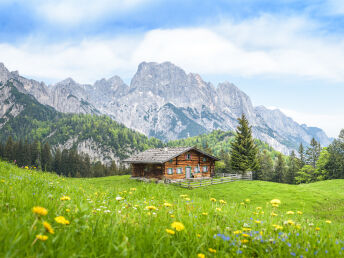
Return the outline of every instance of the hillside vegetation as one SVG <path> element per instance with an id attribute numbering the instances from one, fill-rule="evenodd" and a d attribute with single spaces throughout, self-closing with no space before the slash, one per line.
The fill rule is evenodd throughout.
<path id="1" fill-rule="evenodd" d="M 0 257 L 124 257 L 228 257 L 240 255 L 246 257 L 258 256 L 277 257 L 303 256 L 336 257 L 343 255 L 344 201 L 344 180 L 327 181 L 304 185 L 288 185 L 257 181 L 241 181 L 191 190 L 184 189 L 171 185 L 135 182 L 127 176 L 121 176 L 87 179 L 65 178 L 53 174 L 18 168 L 6 162 L 0 162 Z"/>

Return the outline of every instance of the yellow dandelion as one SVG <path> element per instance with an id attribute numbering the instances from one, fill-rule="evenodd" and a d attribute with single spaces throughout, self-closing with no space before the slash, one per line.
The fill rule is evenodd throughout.
<path id="1" fill-rule="evenodd" d="M 283 227 L 279 225 L 273 224 L 275 225 L 271 225 L 276 229 L 274 230 L 283 230 Z"/>
<path id="2" fill-rule="evenodd" d="M 300 211 L 297 211 L 298 216 L 299 215 L 302 215 L 304 213 Z"/>
<path id="3" fill-rule="evenodd" d="M 134 188 L 130 188 L 130 191 L 136 191 L 138 189 Z"/>
<path id="4" fill-rule="evenodd" d="M 333 223 L 330 221 L 332 220 L 326 220 L 325 222 L 329 224 Z"/>
<path id="5" fill-rule="evenodd" d="M 170 215 L 171 218 L 175 218 L 175 215 L 171 214 L 173 215 Z"/>
<path id="6" fill-rule="evenodd" d="M 40 235 L 36 235 L 36 237 L 38 240 L 45 241 L 48 239 L 48 236 L 39 234 Z"/>
<path id="7" fill-rule="evenodd" d="M 216 253 L 216 250 L 212 248 L 208 248 L 208 251 L 212 253 Z"/>
<path id="8" fill-rule="evenodd" d="M 215 202 L 216 202 L 216 199 L 214 198 L 210 198 L 210 201 Z"/>
<path id="9" fill-rule="evenodd" d="M 44 208 L 39 206 L 36 206 L 32 208 L 33 213 L 34 213 L 38 215 L 44 216 L 47 215 L 48 212 L 47 209 Z"/>
<path id="10" fill-rule="evenodd" d="M 145 209 L 148 210 L 156 210 L 158 209 L 154 206 L 146 206 Z"/>
<path id="11" fill-rule="evenodd" d="M 196 235 L 199 239 L 201 236 L 200 234 L 196 234 Z"/>
<path id="12" fill-rule="evenodd" d="M 245 202 L 248 203 L 250 202 L 250 199 L 245 199 Z"/>
<path id="13" fill-rule="evenodd" d="M 241 244 L 242 242 L 244 244 L 249 242 L 249 240 L 245 239 L 241 240 Z"/>
<path id="14" fill-rule="evenodd" d="M 43 225 L 46 230 L 47 231 L 51 234 L 54 234 L 54 231 L 52 227 L 48 222 L 44 221 L 43 224 Z"/>
<path id="15" fill-rule="evenodd" d="M 166 232 L 171 235 L 174 235 L 175 233 L 175 231 L 170 229 L 166 229 Z"/>
<path id="16" fill-rule="evenodd" d="M 216 211 L 222 211 L 222 209 L 220 208 L 216 208 Z"/>
<path id="17" fill-rule="evenodd" d="M 55 218 L 55 220 L 57 223 L 65 225 L 69 225 L 71 223 L 62 216 L 59 216 Z"/>
<path id="18" fill-rule="evenodd" d="M 269 202 L 273 205 L 280 205 L 281 203 L 282 202 L 278 199 L 274 199 Z"/>
<path id="19" fill-rule="evenodd" d="M 203 212 L 202 215 L 207 216 L 208 214 L 209 213 Z"/>
<path id="20" fill-rule="evenodd" d="M 316 231 L 320 231 L 320 228 L 318 227 L 315 228 Z"/>
<path id="21" fill-rule="evenodd" d="M 70 212 L 70 208 L 69 210 L 67 207 L 66 212 Z"/>
<path id="22" fill-rule="evenodd" d="M 245 233 L 243 233 L 242 236 L 245 237 L 250 237 L 250 235 Z"/>
<path id="23" fill-rule="evenodd" d="M 298 229 L 301 229 L 301 224 L 297 224 L 294 226 Z"/>
<path id="24" fill-rule="evenodd" d="M 257 220 L 253 221 L 257 224 L 261 224 L 261 221 Z"/>
<path id="25" fill-rule="evenodd" d="M 180 222 L 174 222 L 171 224 L 171 228 L 173 228 L 177 231 L 181 231 L 185 229 L 185 226 Z"/>
<path id="26" fill-rule="evenodd" d="M 285 224 L 292 225 L 294 225 L 296 223 L 292 220 L 287 220 Z"/>
<path id="27" fill-rule="evenodd" d="M 166 207 L 171 207 L 174 206 L 170 203 L 165 202 L 163 205 Z"/>
<path id="28" fill-rule="evenodd" d="M 70 200 L 72 199 L 68 196 L 63 196 L 59 199 L 62 201 L 65 201 Z"/>
<path id="29" fill-rule="evenodd" d="M 287 213 L 285 214 L 289 215 L 293 215 L 295 213 L 292 211 L 287 211 Z"/>
<path id="30" fill-rule="evenodd" d="M 261 210 L 263 208 L 261 207 L 256 207 L 256 210 Z"/>
<path id="31" fill-rule="evenodd" d="M 273 213 L 272 211 L 271 216 L 277 216 L 279 215 L 274 212 Z"/>
<path id="32" fill-rule="evenodd" d="M 219 200 L 219 203 L 222 204 L 226 204 L 228 203 L 224 200 Z"/>
<path id="33" fill-rule="evenodd" d="M 200 253 L 196 256 L 199 258 L 205 258 L 205 255 L 202 253 Z"/>
<path id="34" fill-rule="evenodd" d="M 241 230 L 237 230 L 232 233 L 236 235 L 243 233 L 242 232 Z"/>
<path id="35" fill-rule="evenodd" d="M 251 228 L 245 227 L 243 227 L 242 230 L 245 231 L 251 231 Z"/>

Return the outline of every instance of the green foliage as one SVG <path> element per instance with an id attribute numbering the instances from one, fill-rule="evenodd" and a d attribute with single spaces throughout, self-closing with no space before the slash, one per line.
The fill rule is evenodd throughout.
<path id="1" fill-rule="evenodd" d="M 237 128 L 234 142 L 232 143 L 231 154 L 231 165 L 233 170 L 242 173 L 244 173 L 249 170 L 253 171 L 257 170 L 259 166 L 257 156 L 257 148 L 252 137 L 251 127 L 250 127 L 246 118 L 244 114 L 242 114 L 242 117 L 238 119 L 239 124 Z"/>
<path id="2" fill-rule="evenodd" d="M 315 170 L 316 170 L 313 166 L 309 165 L 306 165 L 302 167 L 302 169 L 297 172 L 297 176 L 295 178 L 296 183 L 300 184 L 303 183 L 310 183 L 315 181 Z"/>

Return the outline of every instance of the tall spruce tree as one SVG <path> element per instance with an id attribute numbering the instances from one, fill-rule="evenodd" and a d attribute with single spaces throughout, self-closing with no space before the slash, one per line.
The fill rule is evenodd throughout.
<path id="1" fill-rule="evenodd" d="M 321 148 L 320 143 L 318 143 L 313 137 L 310 143 L 310 147 L 307 148 L 306 155 L 306 163 L 309 165 L 313 166 L 314 169 L 316 167 L 316 163 L 319 158 L 321 150 Z"/>
<path id="2" fill-rule="evenodd" d="M 241 117 L 238 120 L 239 124 L 236 130 L 235 139 L 231 147 L 231 166 L 233 170 L 240 173 L 244 173 L 249 170 L 255 171 L 259 168 L 259 164 L 257 155 L 258 151 L 253 139 L 252 134 L 251 127 L 248 122 L 248 121 L 243 113 Z"/>
<path id="3" fill-rule="evenodd" d="M 46 142 L 43 146 L 43 148 L 41 154 L 42 169 L 45 171 L 50 171 L 52 168 L 52 160 L 51 149 L 49 143 Z"/>
<path id="4" fill-rule="evenodd" d="M 261 176 L 261 180 L 268 181 L 272 181 L 274 174 L 274 170 L 273 161 L 271 157 L 267 151 L 265 149 L 261 157 L 260 164 Z"/>
<path id="5" fill-rule="evenodd" d="M 6 160 L 11 161 L 13 160 L 14 152 L 14 142 L 12 136 L 9 136 L 6 143 L 4 150 L 4 157 Z"/>
<path id="6" fill-rule="evenodd" d="M 277 157 L 277 161 L 276 162 L 274 176 L 273 181 L 276 182 L 282 183 L 284 178 L 285 178 L 286 168 L 284 159 L 281 153 L 279 153 Z"/>
<path id="7" fill-rule="evenodd" d="M 293 151 L 292 151 L 289 157 L 288 164 L 288 166 L 285 177 L 284 182 L 290 184 L 294 184 L 295 182 L 295 177 L 297 172 L 300 168 L 300 162 L 296 156 L 295 152 Z"/>
<path id="8" fill-rule="evenodd" d="M 298 151 L 300 159 L 300 165 L 302 168 L 305 164 L 305 151 L 304 147 L 302 143 L 300 143 Z"/>

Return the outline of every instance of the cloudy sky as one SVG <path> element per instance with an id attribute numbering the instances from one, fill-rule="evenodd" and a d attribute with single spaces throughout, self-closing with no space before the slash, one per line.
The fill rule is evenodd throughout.
<path id="1" fill-rule="evenodd" d="M 18 70 L 22 75 L 49 83 L 54 83 L 67 77 L 71 77 L 81 83 L 91 83 L 100 78 L 119 75 L 128 83 L 135 72 L 139 63 L 143 61 L 153 61 L 157 62 L 170 61 L 187 71 L 199 73 L 204 80 L 215 83 L 227 80 L 234 83 L 251 97 L 254 105 L 264 105 L 271 108 L 279 108 L 298 122 L 323 128 L 329 136 L 337 137 L 344 124 L 344 1 L 340 0 L 321 1 L 317 0 L 226 0 L 204 0 L 200 1 L 184 0 L 166 1 L 152 0 L 101 0 L 93 1 L 71 0 L 0 0 L 0 60 L 11 70 Z"/>

